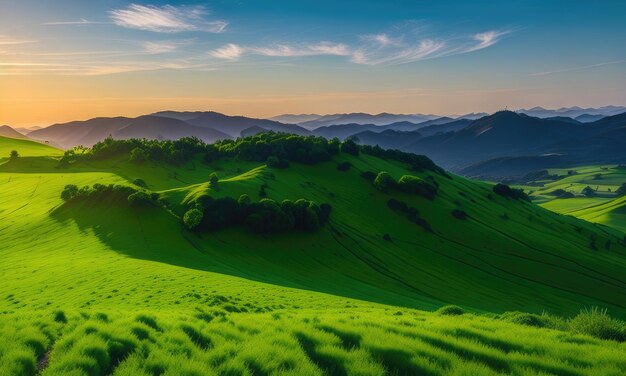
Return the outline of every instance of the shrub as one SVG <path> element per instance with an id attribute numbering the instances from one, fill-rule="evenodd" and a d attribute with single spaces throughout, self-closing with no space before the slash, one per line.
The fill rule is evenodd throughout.
<path id="1" fill-rule="evenodd" d="M 622 183 L 622 184 L 615 192 L 618 197 L 626 195 L 626 183 Z"/>
<path id="2" fill-rule="evenodd" d="M 543 327 L 547 325 L 541 316 L 535 314 L 522 312 L 513 311 L 511 312 L 506 312 L 501 315 L 501 319 L 517 324 L 535 327 Z"/>
<path id="3" fill-rule="evenodd" d="M 288 160 L 284 159 L 279 159 L 279 158 L 275 156 L 272 156 L 268 157 L 266 162 L 269 167 L 278 168 L 286 168 L 290 165 Z"/>
<path id="4" fill-rule="evenodd" d="M 137 186 L 144 188 L 148 187 L 147 186 L 147 184 L 141 179 L 139 178 L 135 178 L 132 183 Z"/>
<path id="5" fill-rule="evenodd" d="M 191 230 L 194 229 L 199 226 L 203 218 L 203 214 L 201 210 L 197 209 L 194 208 L 189 210 L 184 214 L 183 219 L 184 226 Z"/>
<path id="6" fill-rule="evenodd" d="M 340 171 L 349 171 L 352 166 L 353 165 L 349 162 L 347 161 L 345 162 L 340 163 L 337 165 L 337 169 Z"/>
<path id="7" fill-rule="evenodd" d="M 131 150 L 129 158 L 130 162 L 137 163 L 141 163 L 145 162 L 148 158 L 147 154 L 143 149 L 139 147 L 135 147 L 135 148 Z"/>
<path id="8" fill-rule="evenodd" d="M 467 214 L 463 211 L 458 209 L 454 209 L 451 213 L 453 217 L 460 220 L 464 220 L 467 218 Z"/>
<path id="9" fill-rule="evenodd" d="M 143 191 L 138 191 L 134 193 L 133 193 L 128 196 L 128 201 L 131 205 L 138 206 L 142 206 L 148 204 L 152 202 L 152 197 L 147 193 Z"/>
<path id="10" fill-rule="evenodd" d="M 462 315 L 466 313 L 464 309 L 458 306 L 454 305 L 448 305 L 440 308 L 436 311 L 434 312 L 440 315 L 453 316 L 457 316 Z"/>
<path id="11" fill-rule="evenodd" d="M 15 150 L 11 150 L 9 156 L 11 159 L 15 159 L 19 157 L 19 155 L 18 151 Z"/>
<path id="12" fill-rule="evenodd" d="M 343 154 L 344 153 L 350 154 L 356 156 L 359 154 L 359 147 L 352 139 L 348 139 L 346 140 L 340 144 L 340 150 Z"/>
<path id="13" fill-rule="evenodd" d="M 219 179 L 216 173 L 214 172 L 210 174 L 209 179 L 209 188 L 211 188 L 213 190 L 219 190 L 219 185 L 218 187 Z"/>
<path id="14" fill-rule="evenodd" d="M 582 191 L 581 193 L 587 197 L 594 197 L 596 193 L 594 189 L 588 186 L 586 186 Z"/>
<path id="15" fill-rule="evenodd" d="M 504 184 L 498 183 L 493 188 L 493 192 L 504 197 L 515 199 L 520 199 L 529 202 L 531 201 L 528 195 L 521 189 L 515 189 L 508 186 Z"/>
<path id="16" fill-rule="evenodd" d="M 379 173 L 378 174 L 374 180 L 373 185 L 379 190 L 383 192 L 387 192 L 390 188 L 394 187 L 396 183 L 392 176 L 387 172 L 383 171 Z"/>
<path id="17" fill-rule="evenodd" d="M 569 327 L 572 332 L 589 335 L 600 339 L 609 340 L 626 341 L 626 334 L 624 331 L 624 327 L 625 323 L 609 316 L 606 310 L 601 309 L 597 307 L 583 310 L 576 316 L 569 321 Z"/>
<path id="18" fill-rule="evenodd" d="M 404 175 L 398 180 L 397 185 L 398 189 L 407 193 L 416 194 L 428 199 L 432 201 L 435 197 L 437 192 L 437 187 L 429 183 L 418 177 L 410 175 Z"/>
<path id="19" fill-rule="evenodd" d="M 79 190 L 77 186 L 72 184 L 67 184 L 64 188 L 61 194 L 61 198 L 65 201 L 68 201 L 77 196 Z"/>
<path id="20" fill-rule="evenodd" d="M 386 233 L 386 234 L 383 235 L 383 238 L 385 241 L 392 242 L 392 239 L 390 235 Z"/>
<path id="21" fill-rule="evenodd" d="M 374 181 L 377 175 L 373 172 L 369 171 L 365 171 L 361 173 L 360 176 L 366 180 L 372 182 Z"/>

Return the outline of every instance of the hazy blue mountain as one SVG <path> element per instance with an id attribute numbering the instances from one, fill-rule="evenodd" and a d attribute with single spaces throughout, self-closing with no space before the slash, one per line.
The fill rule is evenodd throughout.
<path id="1" fill-rule="evenodd" d="M 255 126 L 271 131 L 291 133 L 301 135 L 307 135 L 311 133 L 307 130 L 294 124 L 286 124 L 271 120 L 263 119 L 258 119 L 241 116 L 231 116 L 212 111 L 206 112 L 184 112 L 166 111 L 164 112 L 158 112 L 152 115 L 160 117 L 182 120 L 192 125 L 197 127 L 213 129 L 227 134 L 232 137 L 239 137 L 242 131 L 248 128 Z"/>

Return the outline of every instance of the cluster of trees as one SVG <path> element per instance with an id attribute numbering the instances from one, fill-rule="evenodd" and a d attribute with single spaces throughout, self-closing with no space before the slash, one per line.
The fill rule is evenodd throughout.
<path id="1" fill-rule="evenodd" d="M 373 183 L 376 188 L 384 192 L 388 192 L 391 189 L 397 189 L 403 192 L 421 196 L 430 200 L 434 200 L 437 194 L 438 187 L 436 181 L 430 182 L 415 176 L 409 175 L 403 175 L 397 182 L 388 172 L 382 171 L 374 178 Z"/>
<path id="2" fill-rule="evenodd" d="M 105 199 L 109 202 L 116 200 L 127 200 L 131 205 L 140 206 L 159 202 L 159 194 L 155 193 L 148 193 L 142 190 L 138 190 L 132 187 L 128 186 L 113 184 L 105 185 L 97 183 L 92 186 L 87 186 L 79 187 L 73 184 L 66 185 L 61 193 L 61 198 L 66 202 L 90 198 L 101 199 Z"/>
<path id="3" fill-rule="evenodd" d="M 493 188 L 493 192 L 501 196 L 514 199 L 520 199 L 524 201 L 531 202 L 530 197 L 521 189 L 512 188 L 509 186 L 501 183 L 497 183 Z"/>
<path id="4" fill-rule="evenodd" d="M 428 222 L 424 218 L 420 217 L 420 213 L 416 208 L 408 206 L 405 202 L 392 198 L 388 200 L 387 204 L 390 209 L 397 211 L 405 215 L 406 218 L 420 226 L 428 232 L 433 232 L 432 228 Z"/>
<path id="5" fill-rule="evenodd" d="M 301 199 L 296 201 L 284 200 L 279 203 L 271 199 L 265 198 L 257 202 L 252 202 L 249 196 L 244 194 L 236 200 L 230 197 L 214 198 L 204 195 L 195 200 L 191 207 L 183 216 L 183 224 L 189 229 L 200 231 L 210 231 L 228 227 L 244 225 L 252 231 L 258 233 L 272 233 L 297 230 L 298 231 L 316 231 L 328 222 L 332 206 L 325 204 L 319 205 L 312 201 Z"/>
<path id="6" fill-rule="evenodd" d="M 336 138 L 329 140 L 321 137 L 309 136 L 301 136 L 283 133 L 265 132 L 235 140 L 220 140 L 213 144 L 207 144 L 195 137 L 188 137 L 173 141 L 167 140 L 152 140 L 140 139 L 118 140 L 108 137 L 91 148 L 79 147 L 66 151 L 60 162 L 61 167 L 83 160 L 99 160 L 121 155 L 128 155 L 131 162 L 142 163 L 149 161 L 161 161 L 173 164 L 183 164 L 199 154 L 207 164 L 222 158 L 231 157 L 247 161 L 267 162 L 271 167 L 286 168 L 290 162 L 313 164 L 327 161 L 340 152 L 356 156 L 362 153 L 407 164 L 415 171 L 434 171 L 448 177 L 443 169 L 437 166 L 427 157 L 395 150 L 386 150 L 377 146 L 359 145 L 350 139 L 341 142 Z"/>

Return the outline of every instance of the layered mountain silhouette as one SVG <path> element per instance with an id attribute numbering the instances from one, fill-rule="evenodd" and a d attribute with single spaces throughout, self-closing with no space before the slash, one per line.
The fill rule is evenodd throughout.
<path id="1" fill-rule="evenodd" d="M 583 111 L 604 113 L 620 110 L 615 105 L 593 110 L 578 108 L 548 110 L 534 108 L 527 111 L 553 116 L 537 117 L 518 112 L 504 111 L 474 119 L 475 114 L 468 114 L 461 118 L 437 117 L 420 121 L 391 121 L 403 118 L 428 117 L 432 115 L 357 114 L 327 115 L 295 125 L 272 120 L 227 115 L 215 112 L 187 112 L 165 111 L 135 118 L 121 117 L 101 118 L 57 124 L 30 132 L 28 137 L 64 148 L 69 148 L 79 145 L 89 146 L 109 136 L 120 139 L 139 138 L 168 140 L 194 136 L 206 142 L 248 136 L 267 131 L 345 139 L 351 138 L 362 144 L 398 149 L 428 156 L 441 166 L 467 176 L 498 179 L 513 175 L 522 175 L 540 168 L 572 166 L 587 163 L 601 164 L 626 163 L 626 112 L 609 116 L 602 114 L 583 114 L 574 118 L 564 114 Z M 285 119 L 293 120 L 314 117 L 319 115 L 283 115 Z M 20 134 L 9 127 L 1 127 L 2 132 L 11 132 L 15 138 Z M 375 121 L 367 123 L 342 123 L 346 118 L 362 121 Z"/>
<path id="2" fill-rule="evenodd" d="M 4 137 L 18 139 L 28 139 L 28 137 L 7 125 L 4 125 L 0 126 L 0 137 Z"/>

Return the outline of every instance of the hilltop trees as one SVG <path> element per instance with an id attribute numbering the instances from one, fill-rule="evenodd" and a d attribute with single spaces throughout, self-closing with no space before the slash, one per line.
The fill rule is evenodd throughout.
<path id="1" fill-rule="evenodd" d="M 294 202 L 290 200 L 285 200 L 280 203 L 266 197 L 255 203 L 253 203 L 248 195 L 241 195 L 237 201 L 231 197 L 215 198 L 205 195 L 200 197 L 192 204 L 192 208 L 183 216 L 183 223 L 187 228 L 208 231 L 229 227 L 244 225 L 251 231 L 257 233 L 273 233 L 296 230 L 301 231 L 316 231 L 328 221 L 331 210 L 330 205 L 326 204 L 318 205 L 312 201 L 301 199 Z M 194 209 L 203 215 L 199 217 L 197 212 L 190 213 Z"/>

